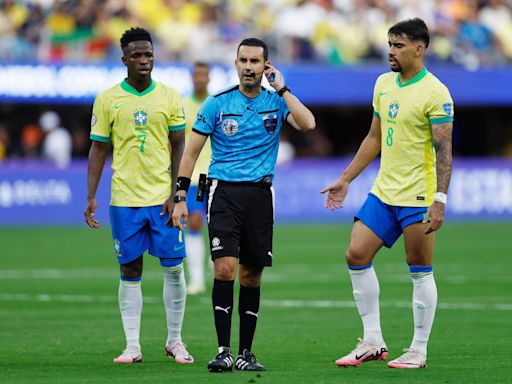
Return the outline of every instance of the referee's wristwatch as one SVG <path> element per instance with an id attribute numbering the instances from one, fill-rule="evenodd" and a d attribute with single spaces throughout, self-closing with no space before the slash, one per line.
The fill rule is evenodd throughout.
<path id="1" fill-rule="evenodd" d="M 176 195 L 175 194 L 173 201 L 175 202 L 173 203 L 186 202 L 186 196 Z"/>
<path id="2" fill-rule="evenodd" d="M 291 89 L 286 85 L 285 85 L 278 91 L 277 92 L 278 96 L 283 97 L 283 94 L 286 92 L 290 92 L 291 94 Z"/>

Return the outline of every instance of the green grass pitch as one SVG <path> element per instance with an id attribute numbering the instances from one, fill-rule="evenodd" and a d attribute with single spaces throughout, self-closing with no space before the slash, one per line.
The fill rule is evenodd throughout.
<path id="1" fill-rule="evenodd" d="M 143 282 L 144 306 L 142 320 L 141 341 L 145 360 L 142 364 L 116 365 L 111 362 L 125 346 L 117 303 L 118 271 L 108 228 L 95 231 L 85 228 L 0 228 L 0 383 L 333 383 L 511 383 L 512 265 L 512 223 L 448 223 L 438 233 L 435 260 L 435 274 L 439 292 L 439 305 L 429 348 L 428 368 L 419 370 L 391 370 L 382 362 L 369 362 L 357 368 L 338 368 L 333 361 L 351 350 L 362 333 L 361 324 L 352 300 L 351 285 L 343 258 L 350 231 L 350 225 L 276 226 L 274 240 L 274 267 L 266 270 L 263 277 L 261 310 L 253 351 L 269 371 L 258 374 L 242 372 L 210 374 L 205 366 L 216 350 L 216 340 L 208 295 L 188 298 L 183 337 L 196 361 L 194 365 L 177 365 L 163 354 L 166 330 L 162 300 L 162 280 L 157 260 L 146 255 Z M 392 250 L 382 250 L 374 262 L 381 285 L 381 309 L 383 333 L 393 359 L 412 339 L 411 283 L 404 260 L 403 242 L 399 241 Z M 236 352 L 238 336 L 238 315 L 235 307 L 232 336 L 233 346 Z"/>

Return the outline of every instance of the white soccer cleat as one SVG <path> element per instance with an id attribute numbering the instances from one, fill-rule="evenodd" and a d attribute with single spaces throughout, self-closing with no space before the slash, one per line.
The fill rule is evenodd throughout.
<path id="1" fill-rule="evenodd" d="M 114 363 L 122 363 L 126 364 L 137 363 L 143 362 L 143 356 L 139 347 L 131 346 L 127 346 L 126 348 L 121 355 L 114 359 L 113 360 Z"/>
<path id="2" fill-rule="evenodd" d="M 190 295 L 198 295 L 203 293 L 206 292 L 206 288 L 204 284 L 192 283 L 191 284 L 187 286 L 187 294 Z"/>
<path id="3" fill-rule="evenodd" d="M 399 357 L 389 362 L 388 362 L 387 366 L 391 368 L 426 368 L 426 357 L 423 356 L 415 350 L 406 348 L 402 351 L 406 352 Z"/>
<path id="4" fill-rule="evenodd" d="M 357 366 L 367 361 L 376 360 L 385 360 L 388 356 L 388 352 L 387 348 L 385 344 L 379 345 L 375 345 L 368 343 L 361 339 L 357 339 L 359 340 L 357 344 L 355 349 L 351 351 L 348 355 L 342 357 L 335 361 L 336 365 L 344 367 L 353 366 Z"/>
<path id="5" fill-rule="evenodd" d="M 194 359 L 189 353 L 186 349 L 186 345 L 182 341 L 178 340 L 174 340 L 165 346 L 165 351 L 166 355 L 175 359 L 176 363 L 187 364 L 194 363 Z"/>

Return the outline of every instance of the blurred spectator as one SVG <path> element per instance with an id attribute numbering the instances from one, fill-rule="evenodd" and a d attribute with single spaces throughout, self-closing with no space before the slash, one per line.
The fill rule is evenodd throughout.
<path id="1" fill-rule="evenodd" d="M 69 164 L 71 160 L 72 148 L 72 139 L 68 130 L 60 126 L 60 117 L 56 112 L 48 111 L 41 115 L 39 122 L 40 127 L 45 133 L 43 145 L 42 155 L 51 161 L 59 168 L 66 168 Z"/>
<path id="2" fill-rule="evenodd" d="M 281 133 L 279 146 L 277 158 L 276 163 L 276 167 L 287 163 L 294 159 L 296 153 L 295 148 L 290 141 L 290 137 L 289 130 L 285 129 L 282 129 Z"/>
<path id="3" fill-rule="evenodd" d="M 22 156 L 26 158 L 38 158 L 40 154 L 40 147 L 43 137 L 43 135 L 39 127 L 35 124 L 28 124 L 23 127 L 21 133 L 21 142 Z"/>
<path id="4" fill-rule="evenodd" d="M 274 61 L 306 61 L 351 64 L 363 61 L 385 59 L 386 46 L 383 38 L 389 26 L 405 18 L 422 17 L 431 31 L 432 48 L 428 53 L 433 60 L 453 62 L 470 67 L 500 64 L 503 59 L 512 60 L 512 0 L 242 0 L 107 0 L 103 1 L 81 0 L 0 0 L 0 59 L 13 61 L 26 60 L 88 62 L 114 59 L 113 50 L 117 48 L 119 37 L 129 26 L 138 25 L 155 31 L 155 53 L 160 60 L 175 60 L 188 61 L 205 60 L 231 63 L 232 57 L 225 52 L 231 52 L 236 42 L 250 35 L 262 38 L 268 42 Z"/>
<path id="5" fill-rule="evenodd" d="M 73 145 L 72 156 L 74 158 L 84 158 L 88 156 L 89 148 L 90 147 L 89 130 L 87 129 L 79 128 L 72 130 L 72 141 Z"/>
<path id="6" fill-rule="evenodd" d="M 9 154 L 10 144 L 10 138 L 9 133 L 6 127 L 1 124 L 0 125 L 0 162 L 1 162 L 6 159 Z"/>

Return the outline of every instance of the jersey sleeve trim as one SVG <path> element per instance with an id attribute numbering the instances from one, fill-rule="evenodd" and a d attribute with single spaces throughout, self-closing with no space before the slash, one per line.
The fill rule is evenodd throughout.
<path id="1" fill-rule="evenodd" d="M 373 116 L 380 119 L 380 114 L 376 111 L 374 109 L 373 114 Z"/>
<path id="2" fill-rule="evenodd" d="M 429 120 L 431 124 L 440 124 L 444 123 L 453 122 L 454 120 L 453 116 L 446 116 L 448 117 L 437 118 L 433 118 Z"/>
<path id="3" fill-rule="evenodd" d="M 94 141 L 102 142 L 107 143 L 111 140 L 110 139 L 109 137 L 105 137 L 92 134 L 90 134 L 90 139 Z"/>
<path id="4" fill-rule="evenodd" d="M 208 138 L 209 134 L 201 131 L 195 128 L 192 128 L 192 131 L 203 136 L 207 136 Z"/>
<path id="5" fill-rule="evenodd" d="M 169 131 L 174 131 L 172 132 L 177 131 L 184 130 L 186 128 L 186 124 L 180 124 L 182 125 L 170 126 L 168 127 Z"/>

